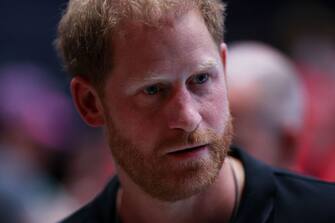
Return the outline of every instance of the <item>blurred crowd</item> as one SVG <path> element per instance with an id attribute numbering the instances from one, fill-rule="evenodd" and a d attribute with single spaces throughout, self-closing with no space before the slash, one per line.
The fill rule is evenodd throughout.
<path id="1" fill-rule="evenodd" d="M 84 202 L 92 198 L 97 191 L 103 186 L 111 175 L 113 170 L 107 148 L 100 132 L 92 130 L 82 124 L 76 115 L 70 98 L 57 87 L 57 82 L 52 79 L 48 71 L 39 66 L 32 64 L 13 64 L 0 68 L 0 208 L 0 219 L 4 222 L 27 222 L 16 220 L 17 218 L 28 219 L 33 223 L 54 222 L 80 206 Z M 6 200 L 10 200 L 13 205 L 7 206 Z"/>
<path id="2" fill-rule="evenodd" d="M 277 16 L 271 20 L 280 39 L 267 40 L 262 37 L 256 38 L 253 33 L 236 35 L 236 28 L 241 21 L 234 21 L 234 14 L 239 8 L 233 5 L 239 1 L 228 1 L 227 33 L 229 52 L 228 65 L 228 85 L 235 126 L 235 143 L 267 163 L 329 181 L 335 181 L 335 10 L 319 5 L 313 5 L 305 10 L 294 5 L 280 8 L 281 19 Z M 58 10 L 52 18 L 52 28 L 47 31 L 54 33 L 47 38 L 49 50 L 37 52 L 48 56 L 43 59 L 37 58 L 29 59 L 5 53 L 15 51 L 15 46 L 6 44 L 10 41 L 1 36 L 0 69 L 0 221 L 8 223 L 49 223 L 58 221 L 94 197 L 114 173 L 110 154 L 102 130 L 86 127 L 75 110 L 68 91 L 68 82 L 59 62 L 50 62 L 50 53 L 56 54 L 52 49 L 52 41 L 61 9 L 65 1 L 54 1 L 49 2 L 40 1 L 41 10 L 46 12 L 41 15 L 47 17 L 48 8 L 58 4 Z M 35 37 L 22 42 L 29 50 L 33 50 L 30 45 Z M 271 11 L 270 7 L 259 10 Z M 18 25 L 12 25 L 13 30 L 17 29 Z M 20 33 L 15 36 L 25 39 Z M 0 7 L 5 6 L 6 2 L 1 2 Z M 7 30 L 9 26 L 4 26 L 3 30 Z M 30 5 L 30 9 L 37 8 Z M 59 79 L 60 74 L 65 77 Z"/>

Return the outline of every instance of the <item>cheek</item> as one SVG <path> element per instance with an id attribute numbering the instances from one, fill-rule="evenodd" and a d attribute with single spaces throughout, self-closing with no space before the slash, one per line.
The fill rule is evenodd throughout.
<path id="1" fill-rule="evenodd" d="M 117 109 L 111 109 L 108 114 L 115 126 L 115 129 L 126 139 L 134 143 L 139 147 L 150 148 L 153 143 L 154 145 L 153 139 L 155 139 L 155 134 L 158 130 L 155 130 L 154 119 L 147 116 L 146 113 L 142 112 L 134 106 L 128 101 L 128 103 L 117 103 Z M 126 99 L 121 101 L 127 101 Z"/>
<path id="2" fill-rule="evenodd" d="M 204 122 L 209 126 L 207 127 L 214 129 L 219 132 L 223 133 L 226 124 L 230 116 L 229 107 L 229 105 L 225 88 L 221 88 L 215 89 L 215 90 L 212 95 L 208 98 L 202 107 L 204 109 L 202 110 L 203 118 Z"/>

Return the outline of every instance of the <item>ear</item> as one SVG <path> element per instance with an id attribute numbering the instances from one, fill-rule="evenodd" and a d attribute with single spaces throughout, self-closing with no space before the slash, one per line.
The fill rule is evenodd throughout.
<path id="1" fill-rule="evenodd" d="M 71 80 L 71 84 L 70 86 L 73 99 L 75 105 L 83 120 L 89 125 L 93 127 L 99 127 L 105 124 L 104 113 L 102 103 L 98 94 L 95 88 L 87 81 L 80 77 L 75 77 Z"/>
<path id="2" fill-rule="evenodd" d="M 227 46 L 225 43 L 221 43 L 220 48 L 220 54 L 223 65 L 225 75 L 226 75 L 226 71 L 227 71 L 226 67 L 227 61 L 227 55 L 228 51 Z"/>

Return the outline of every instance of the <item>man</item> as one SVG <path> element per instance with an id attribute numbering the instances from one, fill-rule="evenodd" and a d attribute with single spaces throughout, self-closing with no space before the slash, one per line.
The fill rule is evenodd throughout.
<path id="1" fill-rule="evenodd" d="M 296 169 L 299 140 L 303 129 L 305 96 L 304 87 L 292 62 L 277 50 L 271 47 L 261 43 L 248 41 L 250 42 L 237 42 L 230 46 L 229 51 L 228 70 L 229 100 L 232 113 L 234 117 L 235 143 L 245 149 L 257 158 L 271 165 L 293 170 Z"/>
<path id="2" fill-rule="evenodd" d="M 83 119 L 90 125 L 96 127 L 104 125 L 108 139 L 117 174 L 103 192 L 89 204 L 64 221 L 64 223 L 85 222 L 89 223 L 98 222 L 196 222 L 291 222 L 297 219 L 307 222 L 318 215 L 318 222 L 324 222 L 335 217 L 328 205 L 319 211 L 321 204 L 333 202 L 335 193 L 335 187 L 274 170 L 259 163 L 237 149 L 233 149 L 228 153 L 232 132 L 232 128 L 227 97 L 226 76 L 226 62 L 227 50 L 222 38 L 223 29 L 223 6 L 219 1 L 139 0 L 129 1 L 75 0 L 70 2 L 66 12 L 60 23 L 57 44 L 68 70 L 72 73 L 71 90 L 77 108 Z M 298 208 L 296 212 L 291 211 L 293 207 Z"/>

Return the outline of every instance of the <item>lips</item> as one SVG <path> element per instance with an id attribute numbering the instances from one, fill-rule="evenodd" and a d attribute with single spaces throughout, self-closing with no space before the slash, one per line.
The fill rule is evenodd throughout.
<path id="1" fill-rule="evenodd" d="M 202 145 L 190 147 L 179 149 L 174 150 L 167 153 L 169 155 L 181 155 L 186 153 L 190 153 L 199 151 L 205 148 L 206 148 L 207 144 L 203 144 L 205 145 Z"/>

